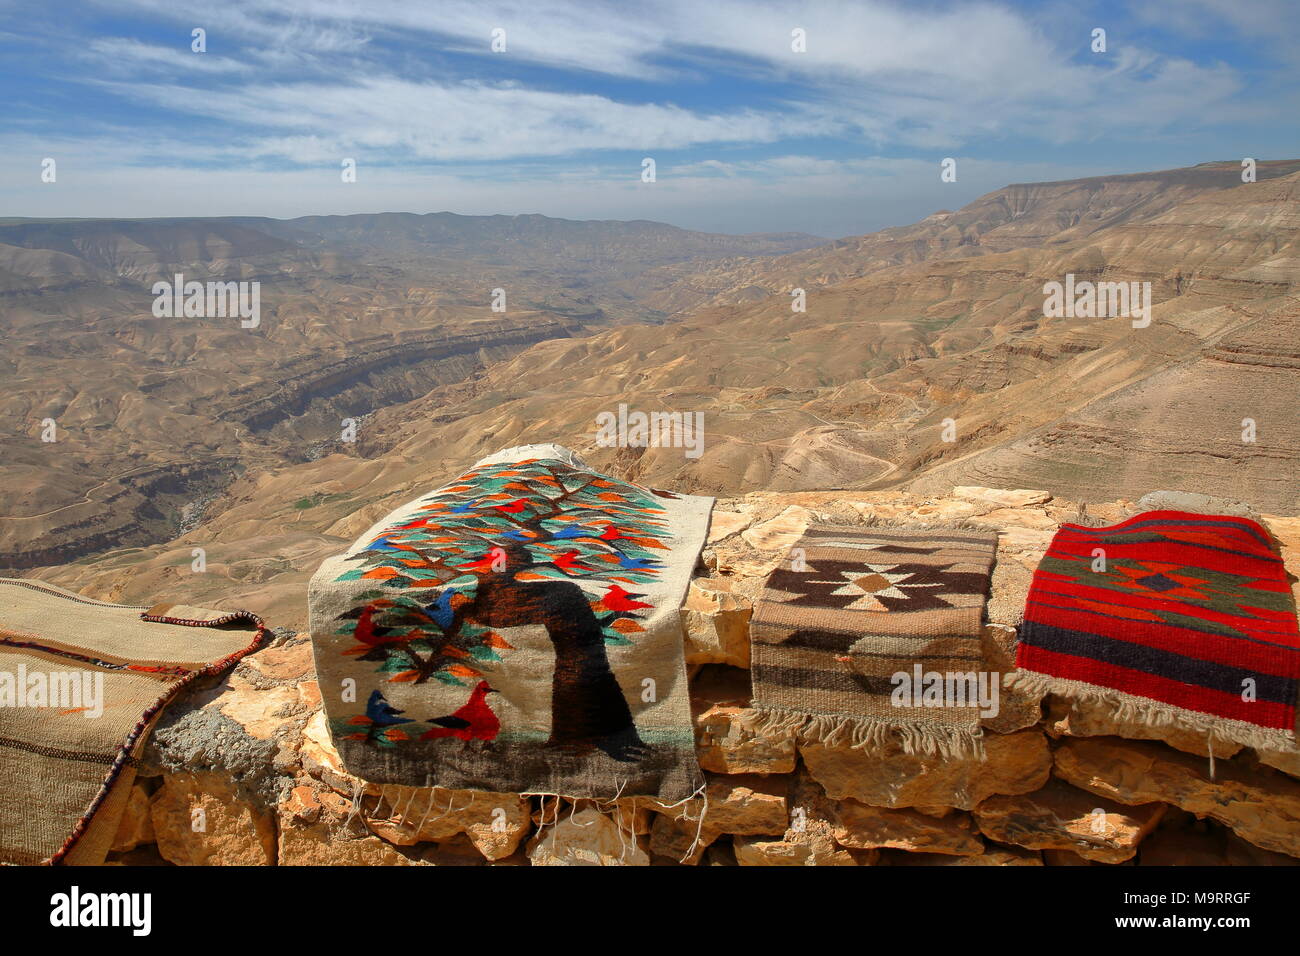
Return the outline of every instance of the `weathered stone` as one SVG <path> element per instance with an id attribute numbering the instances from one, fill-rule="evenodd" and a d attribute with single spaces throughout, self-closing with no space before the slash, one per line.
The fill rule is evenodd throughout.
<path id="1" fill-rule="evenodd" d="M 1054 531 L 1045 529 L 1033 529 L 1022 527 L 999 528 L 998 537 L 998 550 L 1000 554 L 1024 554 L 1028 556 L 1029 561 L 1036 565 L 1049 546 L 1054 535 Z"/>
<path id="2" fill-rule="evenodd" d="M 780 837 L 758 835 L 734 837 L 733 845 L 737 863 L 742 866 L 859 866 L 859 861 L 848 851 L 838 846 L 828 830 L 810 826 L 802 831 L 790 830 Z"/>
<path id="3" fill-rule="evenodd" d="M 656 802 L 650 798 L 623 798 L 613 801 L 600 801 L 584 800 L 572 801 L 578 809 L 591 806 L 611 816 L 620 827 L 638 835 L 649 835 L 657 806 Z"/>
<path id="4" fill-rule="evenodd" d="M 242 665 L 256 671 L 261 678 L 268 681 L 295 683 L 315 674 L 313 654 L 309 633 L 298 634 L 294 642 L 266 648 L 246 657 Z"/>
<path id="5" fill-rule="evenodd" d="M 289 796 L 281 806 L 281 810 L 291 816 L 295 821 L 306 824 L 314 823 L 319 819 L 322 811 L 322 804 L 312 787 L 305 785 L 300 785 L 292 789 Z"/>
<path id="6" fill-rule="evenodd" d="M 1204 735 L 1190 732 L 1167 726 L 1155 726 L 1136 718 L 1122 719 L 1107 705 L 1051 694 L 1045 700 L 1047 717 L 1046 730 L 1050 735 L 1079 737 L 1114 736 L 1142 740 L 1158 740 L 1187 753 L 1208 757 L 1209 743 Z M 1215 758 L 1230 758 L 1243 750 L 1240 745 L 1217 738 L 1212 742 Z"/>
<path id="7" fill-rule="evenodd" d="M 973 829 L 969 815 L 965 813 L 954 813 L 937 818 L 909 809 L 889 809 L 869 806 L 854 800 L 844 800 L 835 805 L 832 833 L 837 843 L 846 848 L 887 848 L 958 855 L 974 855 L 984 852 L 984 843 Z"/>
<path id="8" fill-rule="evenodd" d="M 738 866 L 735 851 L 730 841 L 719 841 L 708 848 L 705 853 L 700 865 L 707 866 Z"/>
<path id="9" fill-rule="evenodd" d="M 531 810 L 530 818 L 535 827 L 551 826 L 561 818 L 585 808 L 592 808 L 611 817 L 623 829 L 640 836 L 649 834 L 660 807 L 659 802 L 650 797 L 632 797 L 613 800 L 579 798 L 581 799 L 547 797 L 542 800 L 540 805 Z"/>
<path id="10" fill-rule="evenodd" d="M 219 711 L 240 725 L 250 736 L 260 740 L 271 740 L 301 704 L 301 697 L 296 687 L 287 685 L 260 687 L 253 683 L 240 672 L 230 675 L 228 683 L 229 691 L 220 698 Z"/>
<path id="11" fill-rule="evenodd" d="M 789 784 L 785 778 L 751 775 L 730 775 L 726 776 L 709 776 L 706 791 L 707 798 L 706 827 L 719 833 L 742 834 L 771 834 L 783 832 L 790 820 L 787 802 Z M 667 811 L 680 817 L 679 811 Z"/>
<path id="12" fill-rule="evenodd" d="M 435 845 L 428 845 L 420 848 L 418 860 L 422 863 L 440 866 L 487 866 L 489 862 L 465 834 L 457 834 Z M 525 866 L 527 861 L 523 857 Z"/>
<path id="13" fill-rule="evenodd" d="M 720 835 L 719 831 L 705 829 L 700 819 L 677 818 L 657 813 L 652 823 L 648 849 L 655 857 L 688 865 L 695 865 L 702 859 L 712 842 Z"/>
<path id="14" fill-rule="evenodd" d="M 1015 670 L 1016 629 L 1005 625 L 986 624 L 981 631 L 981 647 L 986 667 L 998 676 L 998 712 L 992 716 L 982 717 L 980 722 L 986 733 L 1007 734 L 1034 726 L 1040 721 L 1042 714 L 1041 697 L 1021 688 L 1007 687 L 1002 684 L 1003 675 Z"/>
<path id="15" fill-rule="evenodd" d="M 155 842 L 149 793 L 142 781 L 136 780 L 132 786 L 121 818 L 110 848 L 114 852 L 123 852 L 132 850 L 141 845 Z"/>
<path id="16" fill-rule="evenodd" d="M 1027 793 L 1044 785 L 1051 770 L 1051 756 L 1045 736 L 1035 728 L 1008 734 L 984 734 L 985 757 L 958 759 L 904 753 L 897 744 L 882 753 L 809 744 L 799 746 L 809 772 L 833 799 L 851 798 L 873 806 L 902 807 L 941 805 L 970 810 L 990 795 Z"/>
<path id="17" fill-rule="evenodd" d="M 791 505 L 775 517 L 746 529 L 741 533 L 741 537 L 754 548 L 761 551 L 775 551 L 789 549 L 802 535 L 814 518 L 814 514 L 809 509 L 796 505 Z"/>
<path id="18" fill-rule="evenodd" d="M 727 578 L 703 579 L 692 582 L 680 613 L 686 640 L 685 645 L 687 665 L 714 663 L 731 665 L 748 669 L 750 660 L 749 622 L 753 609 L 748 600 L 731 592 L 731 583 Z"/>
<path id="19" fill-rule="evenodd" d="M 707 847 L 723 834 L 782 834 L 789 824 L 788 781 L 783 777 L 742 776 L 709 777 L 707 788 L 707 809 L 697 801 L 660 811 L 651 831 L 651 849 L 656 855 L 678 859 L 690 863 L 696 862 Z"/>
<path id="20" fill-rule="evenodd" d="M 1222 515 L 1232 515 L 1259 520 L 1259 515 L 1247 504 L 1237 499 L 1213 496 L 1204 494 L 1170 490 L 1159 490 L 1148 493 L 1139 499 L 1134 509 L 1135 513 L 1165 510 L 1181 511 L 1199 514 Z"/>
<path id="21" fill-rule="evenodd" d="M 1158 824 L 1165 810 L 1162 803 L 1149 803 L 1135 807 L 1125 806 L 1083 791 L 1053 779 L 1043 788 L 1032 793 L 1013 796 L 994 796 L 982 802 L 974 811 L 974 818 L 981 832 L 997 842 L 1039 850 L 1067 850 L 1085 859 L 1117 864 L 1133 857 L 1142 838 Z"/>
<path id="22" fill-rule="evenodd" d="M 1036 509 L 1027 509 L 1023 510 L 1000 508 L 970 518 L 972 523 L 985 525 L 999 530 L 1022 529 L 1052 533 L 1059 527 L 1058 522 L 1044 511 Z"/>
<path id="23" fill-rule="evenodd" d="M 878 501 L 863 501 L 850 499 L 846 503 L 865 521 L 872 521 L 890 523 L 911 520 L 914 506 L 906 503 Z"/>
<path id="24" fill-rule="evenodd" d="M 1264 849 L 1300 857 L 1300 783 L 1276 771 L 1251 766 L 1239 760 L 1217 762 L 1215 779 L 1210 779 L 1208 762 L 1154 743 L 1126 741 L 1111 737 L 1064 739 L 1055 750 L 1056 774 L 1084 790 L 1130 805 L 1162 801 L 1199 816 L 1209 817 L 1233 829 L 1239 836 Z"/>
<path id="25" fill-rule="evenodd" d="M 999 553 L 995 560 L 991 576 L 990 590 L 985 610 L 987 627 L 1004 627 L 1011 630 L 1013 639 L 1016 631 L 1023 622 L 1026 599 L 1033 579 L 1033 568 L 1027 568 L 1017 556 Z"/>
<path id="26" fill-rule="evenodd" d="M 358 780 L 344 770 L 341 759 L 331 740 L 324 711 L 317 711 L 302 730 L 298 751 L 304 771 L 341 793 L 352 793 L 358 784 Z"/>
<path id="27" fill-rule="evenodd" d="M 794 737 L 770 734 L 757 734 L 741 726 L 742 718 L 750 713 L 750 682 L 748 673 L 730 668 L 703 668 L 691 683 L 691 704 L 696 734 L 696 750 L 702 768 L 707 771 L 729 774 L 784 774 L 794 771 L 797 759 Z"/>
<path id="28" fill-rule="evenodd" d="M 375 834 L 396 845 L 408 846 L 423 842 L 441 842 L 463 832 L 488 860 L 502 859 L 513 854 L 531 830 L 530 802 L 519 795 L 479 791 L 467 791 L 371 784 L 367 788 L 370 794 L 363 802 L 365 823 Z"/>
<path id="29" fill-rule="evenodd" d="M 270 865 L 276 861 L 276 832 L 272 815 L 242 794 L 234 782 L 222 773 L 206 772 L 167 774 L 149 807 L 160 855 L 176 865 Z"/>
<path id="30" fill-rule="evenodd" d="M 737 512 L 724 511 L 714 509 L 711 514 L 710 524 L 706 544 L 712 545 L 746 529 L 751 525 L 754 519 L 753 515 Z"/>
<path id="31" fill-rule="evenodd" d="M 615 821 L 590 806 L 571 815 L 565 814 L 553 825 L 546 827 L 533 837 L 528 846 L 528 857 L 534 866 L 583 866 L 650 865 L 650 856 L 633 835 L 619 828 Z"/>
<path id="32" fill-rule="evenodd" d="M 910 523 L 916 522 L 936 524 L 956 523 L 976 515 L 981 509 L 967 501 L 959 501 L 946 498 L 914 506 L 904 520 Z"/>
<path id="33" fill-rule="evenodd" d="M 335 794 L 322 794 L 321 812 L 315 822 L 308 823 L 300 819 L 286 806 L 280 807 L 278 837 L 278 860 L 280 865 L 389 866 L 411 866 L 411 860 L 382 839 L 366 832 L 364 827 L 352 813 L 352 802 Z"/>
<path id="34" fill-rule="evenodd" d="M 994 489 L 977 486 L 955 486 L 952 491 L 954 497 L 974 501 L 990 503 L 1003 508 L 1023 508 L 1028 506 L 1045 504 L 1052 499 L 1051 494 L 1045 491 L 1019 489 L 1015 490 Z"/>

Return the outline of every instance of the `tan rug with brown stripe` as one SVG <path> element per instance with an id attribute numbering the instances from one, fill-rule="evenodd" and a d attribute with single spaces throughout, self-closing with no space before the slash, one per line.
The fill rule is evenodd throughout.
<path id="1" fill-rule="evenodd" d="M 129 607 L 96 601 L 37 581 L 0 578 L 0 798 L 0 862 L 16 864 L 60 863 L 93 865 L 104 862 L 135 777 L 135 763 L 163 707 L 196 678 L 221 671 L 258 646 L 266 632 L 259 618 L 247 611 L 226 612 L 180 605 Z"/>
<path id="2" fill-rule="evenodd" d="M 983 663 L 980 635 L 997 540 L 993 531 L 811 526 L 768 578 L 751 620 L 753 703 L 748 725 L 756 731 L 795 734 L 805 740 L 864 749 L 900 742 L 906 752 L 957 756 L 981 754 L 980 712 L 997 705 L 999 676 Z"/>

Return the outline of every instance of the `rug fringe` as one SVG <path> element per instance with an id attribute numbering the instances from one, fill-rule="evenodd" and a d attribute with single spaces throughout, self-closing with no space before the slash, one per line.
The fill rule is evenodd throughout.
<path id="1" fill-rule="evenodd" d="M 897 742 L 906 754 L 942 757 L 946 759 L 985 759 L 982 727 L 974 730 L 916 721 L 902 722 L 867 716 L 812 714 L 776 708 L 752 707 L 735 719 L 743 729 L 757 735 L 794 737 L 801 742 L 873 752 L 884 751 Z"/>
<path id="2" fill-rule="evenodd" d="M 1249 748 L 1295 752 L 1296 744 L 1291 734 L 1284 730 L 1264 728 L 1244 721 L 1215 717 L 1108 688 L 1021 669 L 1004 674 L 1003 686 L 1039 696 L 1050 694 L 1110 708 L 1117 720 L 1138 722 L 1154 728 L 1166 728 L 1205 736 L 1212 753 L 1211 738 L 1234 743 Z"/>

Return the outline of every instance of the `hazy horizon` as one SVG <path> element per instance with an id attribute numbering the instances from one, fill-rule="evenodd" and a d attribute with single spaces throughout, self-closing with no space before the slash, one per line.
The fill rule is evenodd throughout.
<path id="1" fill-rule="evenodd" d="M 685 230 L 723 235 L 800 234 L 829 242 L 900 226 L 910 225 L 943 211 L 953 211 L 969 203 L 963 203 L 959 206 L 936 208 L 913 219 L 884 223 L 862 233 L 847 233 L 839 235 L 828 235 L 792 229 L 755 230 L 748 232 L 736 232 L 719 229 L 698 228 L 662 219 L 558 216 L 535 211 L 464 213 L 448 209 L 438 209 L 421 212 L 410 209 L 377 209 L 342 213 L 330 212 L 309 212 L 291 216 L 273 216 L 237 213 L 221 215 L 187 215 L 183 213 L 164 216 L 0 216 L 0 224 L 26 221 L 35 222 L 80 221 L 139 221 L 261 219 L 283 222 L 309 218 L 398 215 L 426 216 L 447 215 L 465 218 L 517 218 L 538 217 L 560 221 L 583 222 L 655 223 Z M 1082 179 L 1164 172 L 1169 170 L 1131 170 L 1090 177 L 1076 177 Z M 1220 158 L 1169 169 L 1186 169 L 1231 162 Z M 1284 158 L 1258 157 L 1257 163 L 1296 161 Z M 1025 183 L 1007 182 L 981 195 Z M 1033 181 L 1044 184 L 1063 180 Z"/>

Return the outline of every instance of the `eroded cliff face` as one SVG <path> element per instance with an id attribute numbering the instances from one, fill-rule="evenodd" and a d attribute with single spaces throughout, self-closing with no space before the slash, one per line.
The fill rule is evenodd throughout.
<path id="1" fill-rule="evenodd" d="M 1258 752 L 1216 741 L 1213 774 L 1203 739 L 1118 718 L 1095 707 L 1057 695 L 1041 699 L 1006 688 L 998 715 L 985 721 L 985 757 L 947 760 L 895 752 L 873 755 L 745 730 L 750 701 L 748 624 L 760 583 L 811 520 L 850 525 L 872 522 L 973 523 L 999 531 L 999 549 L 983 638 L 988 666 L 1003 672 L 1012 668 L 1015 633 L 1032 573 L 1059 523 L 1075 519 L 1081 506 L 1043 491 L 960 487 L 939 497 L 898 491 L 766 493 L 719 500 L 706 548 L 682 610 L 699 759 L 708 779 L 708 807 L 660 807 L 644 797 L 611 803 L 373 785 L 344 771 L 326 730 L 307 634 L 283 630 L 275 644 L 245 659 L 230 675 L 171 708 L 155 732 L 111 858 L 122 863 L 226 864 L 505 865 L 647 864 L 756 865 L 1039 865 L 1300 864 L 1300 752 Z M 1259 515 L 1278 541 L 1293 580 L 1300 571 L 1300 517 Z M 1116 521 L 1140 509 L 1128 500 L 1087 504 L 1090 518 Z M 190 823 L 195 806 L 206 811 L 207 832 L 195 833 Z"/>

